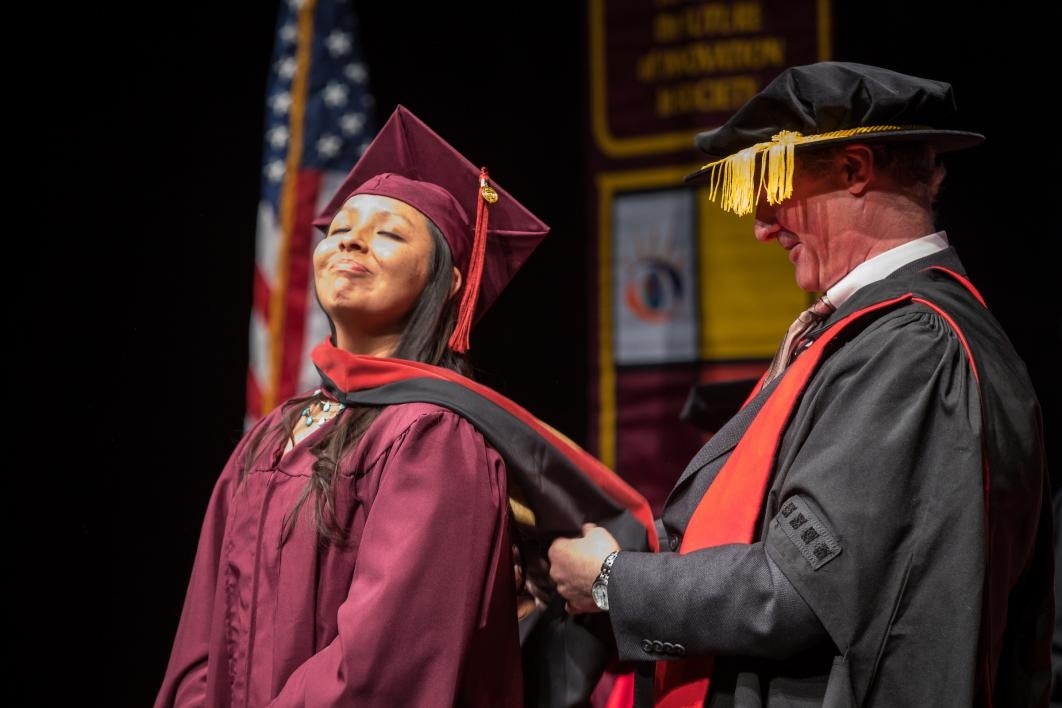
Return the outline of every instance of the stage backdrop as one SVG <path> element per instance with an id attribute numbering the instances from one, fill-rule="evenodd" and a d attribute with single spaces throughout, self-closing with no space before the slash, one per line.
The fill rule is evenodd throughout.
<path id="1" fill-rule="evenodd" d="M 736 218 L 708 202 L 704 186 L 686 186 L 682 178 L 700 166 L 693 144 L 694 133 L 719 125 L 786 67 L 830 58 L 830 2 L 826 0 L 771 0 L 724 2 L 694 2 L 679 0 L 588 0 L 590 190 L 592 241 L 589 275 L 591 291 L 589 441 L 593 452 L 646 495 L 657 513 L 685 464 L 708 437 L 718 416 L 701 416 L 699 426 L 679 418 L 695 384 L 719 382 L 700 403 L 718 411 L 736 406 L 733 381 L 759 376 L 793 318 L 808 304 L 808 296 L 797 288 L 784 251 L 754 241 L 751 217 Z"/>

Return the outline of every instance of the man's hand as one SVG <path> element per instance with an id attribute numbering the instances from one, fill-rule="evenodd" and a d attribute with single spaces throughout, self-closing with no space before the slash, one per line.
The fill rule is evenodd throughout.
<path id="1" fill-rule="evenodd" d="M 594 603 L 591 593 L 591 588 L 601 569 L 602 564 L 608 553 L 621 548 L 614 537 L 604 528 L 589 523 L 582 526 L 582 538 L 569 539 L 561 538 L 553 542 L 548 552 L 548 556 L 551 564 L 550 575 L 557 586 L 558 591 L 567 601 L 566 610 L 572 614 L 600 611 Z"/>

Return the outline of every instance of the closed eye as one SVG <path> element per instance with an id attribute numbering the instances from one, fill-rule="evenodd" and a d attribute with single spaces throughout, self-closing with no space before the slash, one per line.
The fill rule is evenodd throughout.
<path id="1" fill-rule="evenodd" d="M 394 232 L 381 230 L 377 232 L 377 234 L 393 240 L 403 242 L 406 240 L 405 237 L 400 234 Z"/>

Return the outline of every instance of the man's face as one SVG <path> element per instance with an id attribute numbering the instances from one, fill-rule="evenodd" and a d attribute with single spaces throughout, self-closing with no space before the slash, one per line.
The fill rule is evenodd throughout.
<path id="1" fill-rule="evenodd" d="M 838 171 L 825 167 L 820 170 L 801 169 L 799 161 L 794 174 L 792 196 L 779 204 L 770 205 L 762 193 L 756 211 L 754 233 L 757 240 L 765 242 L 775 239 L 788 252 L 790 261 L 794 264 L 796 282 L 801 289 L 810 292 L 822 292 L 838 281 L 856 264 L 862 260 L 851 226 L 849 215 L 853 206 L 851 198 Z"/>

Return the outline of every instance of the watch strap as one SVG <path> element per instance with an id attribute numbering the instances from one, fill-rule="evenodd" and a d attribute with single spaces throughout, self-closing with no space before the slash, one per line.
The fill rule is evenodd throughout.
<path id="1" fill-rule="evenodd" d="M 615 559 L 619 551 L 617 550 L 609 553 L 603 561 L 597 580 L 606 585 L 607 585 Z"/>

